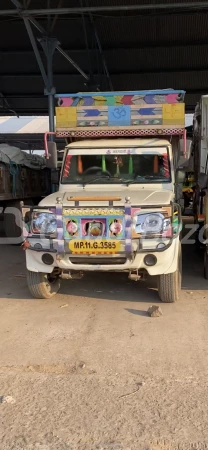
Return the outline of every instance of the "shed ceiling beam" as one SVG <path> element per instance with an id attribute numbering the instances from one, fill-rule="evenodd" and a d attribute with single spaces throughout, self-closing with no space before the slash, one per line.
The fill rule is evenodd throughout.
<path id="1" fill-rule="evenodd" d="M 0 109 L 6 112 L 9 112 L 15 115 L 16 116 L 18 116 L 16 112 L 12 109 L 11 108 L 8 102 L 6 97 L 0 92 Z"/>
<path id="2" fill-rule="evenodd" d="M 23 16 L 22 13 L 26 11 L 22 8 L 21 2 L 20 4 L 19 0 L 11 0 L 11 1 L 16 7 L 16 12 L 24 18 L 22 19 L 30 21 L 36 28 L 42 34 L 46 36 L 47 35 L 47 31 L 36 21 L 36 19 L 30 17 L 30 13 L 27 14 Z M 76 70 L 88 81 L 89 81 L 89 78 L 87 74 L 78 66 L 76 62 L 71 59 L 67 53 L 61 48 L 59 44 L 56 45 L 56 50 L 65 57 Z M 1 9 L 0 11 L 0 16 L 1 14 Z M 26 15 L 26 19 L 25 18 Z"/>
<path id="3" fill-rule="evenodd" d="M 58 18 L 57 14 L 53 19 L 50 29 L 50 33 L 52 33 L 56 25 L 56 23 Z M 63 3 L 63 0 L 59 0 L 57 7 L 57 8 L 61 8 Z"/>
<path id="4" fill-rule="evenodd" d="M 102 47 L 100 39 L 98 34 L 97 29 L 95 25 L 93 15 L 90 13 L 89 15 L 91 24 L 94 30 L 95 37 L 100 54 L 100 55 L 105 73 L 108 81 L 110 90 L 113 91 L 113 87 L 112 80 L 111 80 L 107 64 L 104 53 Z"/>
<path id="5" fill-rule="evenodd" d="M 73 66 L 87 81 L 89 81 L 89 77 L 88 76 L 78 65 L 60 46 L 61 45 L 57 45 L 56 48 L 57 51 Z M 45 29 L 36 21 L 36 19 L 29 17 L 30 22 L 34 25 L 34 26 L 41 34 L 45 35 L 47 34 Z"/>
<path id="6" fill-rule="evenodd" d="M 208 9 L 208 2 L 206 1 L 193 2 L 169 3 L 170 4 L 165 3 L 142 5 L 136 5 L 99 6 L 83 7 L 63 8 L 59 8 L 29 9 L 23 10 L 21 6 L 17 6 L 17 10 L 0 10 L 0 15 L 10 15 L 19 14 L 22 16 L 32 16 L 51 15 L 82 14 L 108 12 L 115 12 L 140 11 L 163 10 L 170 10 L 179 11 L 183 9 L 187 10 L 196 11 L 203 9 Z M 15 4 L 17 0 L 11 0 Z"/>
<path id="7" fill-rule="evenodd" d="M 129 51 L 150 50 L 154 50 L 161 49 L 159 50 L 168 49 L 174 49 L 190 47 L 208 47 L 208 42 L 203 40 L 204 41 L 197 41 L 175 42 L 153 43 L 152 44 L 148 43 L 144 45 L 138 45 L 135 43 L 128 47 L 123 46 L 119 47 L 115 47 L 109 46 L 105 47 L 104 51 L 109 53 L 123 51 Z M 9 48 L 8 50 L 0 49 L 0 57 L 8 55 L 8 56 L 12 54 L 25 56 L 33 53 L 33 50 L 27 49 L 24 50 L 22 49 Z M 66 49 L 65 47 L 64 51 L 74 53 L 81 54 L 86 52 L 86 48 L 80 48 Z M 92 53 L 95 52 L 95 49 L 89 47 L 89 51 Z M 39 53 L 44 53 L 41 49 Z"/>
<path id="8" fill-rule="evenodd" d="M 58 45 L 57 44 L 56 51 L 57 49 L 59 53 L 63 56 L 64 56 L 65 59 L 68 60 L 73 67 L 88 81 L 89 81 L 89 78 L 87 74 L 79 67 L 75 61 L 73 61 L 65 51 Z"/>
<path id="9" fill-rule="evenodd" d="M 46 98 L 43 94 L 42 91 L 38 92 L 37 92 L 33 94 L 30 91 L 28 94 L 23 92 L 17 93 L 18 94 L 11 93 L 8 91 L 9 92 L 5 92 L 4 95 L 7 99 L 8 101 L 11 99 L 17 99 L 21 98 L 26 99 L 37 99 L 47 103 L 47 99 Z M 192 88 L 186 89 L 186 93 L 191 94 L 189 93 L 193 94 L 195 92 L 199 92 L 204 91 L 204 88 L 202 87 L 198 88 L 200 87 L 193 86 Z M 206 92 L 207 94 L 207 88 L 205 88 Z M 76 90 L 75 93 L 77 92 Z"/>
<path id="10" fill-rule="evenodd" d="M 127 75 L 138 75 L 138 77 L 141 75 L 148 75 L 172 73 L 178 74 L 179 73 L 195 73 L 208 72 L 208 66 L 204 67 L 183 67 L 175 68 L 177 67 L 169 68 L 162 68 L 148 69 L 148 68 L 136 70 L 126 70 L 122 72 L 120 70 L 116 71 L 115 70 L 111 71 L 111 76 L 116 76 L 120 75 L 121 77 Z M 18 78 L 25 77 L 36 78 L 40 78 L 42 74 L 38 73 L 25 72 L 23 73 L 0 73 L 0 78 Z M 54 72 L 54 77 L 68 77 L 68 78 L 76 76 L 76 72 L 65 72 Z"/>
<path id="11" fill-rule="evenodd" d="M 37 44 L 30 25 L 29 19 L 24 18 L 24 23 L 30 39 L 32 47 L 36 57 L 40 71 L 46 87 L 49 89 L 49 87 L 48 78 L 42 61 Z"/>

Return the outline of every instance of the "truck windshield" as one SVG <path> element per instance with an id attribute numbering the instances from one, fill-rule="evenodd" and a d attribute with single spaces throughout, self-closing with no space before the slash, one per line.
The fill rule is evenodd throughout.
<path id="1" fill-rule="evenodd" d="M 162 148 L 151 148 L 111 149 L 69 149 L 66 155 L 62 176 L 62 184 L 88 184 L 92 183 L 99 184 L 144 183 L 171 182 L 169 158 L 167 147 Z"/>

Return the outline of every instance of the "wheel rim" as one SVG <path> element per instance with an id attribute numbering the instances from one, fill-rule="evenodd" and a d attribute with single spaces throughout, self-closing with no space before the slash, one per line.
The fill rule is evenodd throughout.
<path id="1" fill-rule="evenodd" d="M 49 274 L 45 274 L 46 280 L 46 284 L 48 288 L 49 289 L 53 286 L 59 277 L 58 276 L 58 275 L 53 274 L 53 272 Z"/>

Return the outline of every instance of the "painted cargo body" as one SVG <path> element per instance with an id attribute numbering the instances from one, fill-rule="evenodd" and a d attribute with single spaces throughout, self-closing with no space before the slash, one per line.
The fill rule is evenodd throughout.
<path id="1" fill-rule="evenodd" d="M 177 129 L 182 135 L 185 123 L 185 116 L 184 91 L 161 90 L 155 91 L 146 91 L 106 93 L 99 93 L 61 94 L 56 96 L 58 100 L 58 105 L 56 109 L 56 129 L 57 133 L 68 133 L 76 131 L 75 136 L 79 137 L 91 137 L 100 131 L 100 136 L 106 136 L 107 131 L 112 137 L 114 132 L 117 135 L 132 135 L 136 132 L 137 137 L 145 134 L 156 135 L 158 129 L 161 134 L 175 134 Z M 92 133 L 87 135 L 87 131 Z"/>

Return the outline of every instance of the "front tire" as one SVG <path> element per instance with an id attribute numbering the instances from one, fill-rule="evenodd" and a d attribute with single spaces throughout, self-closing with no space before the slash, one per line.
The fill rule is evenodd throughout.
<path id="1" fill-rule="evenodd" d="M 33 297 L 39 299 L 49 299 L 56 295 L 58 292 L 60 288 L 60 278 L 56 276 L 53 277 L 53 274 L 49 274 L 37 272 L 34 272 L 27 270 L 27 284 L 30 292 Z"/>
<path id="2" fill-rule="evenodd" d="M 182 274 L 182 260 L 181 243 L 179 248 L 178 263 L 178 267 L 176 271 L 172 273 L 159 275 L 158 278 L 158 293 L 160 298 L 162 302 L 168 303 L 172 303 L 178 301 L 180 293 L 181 288 Z"/>

